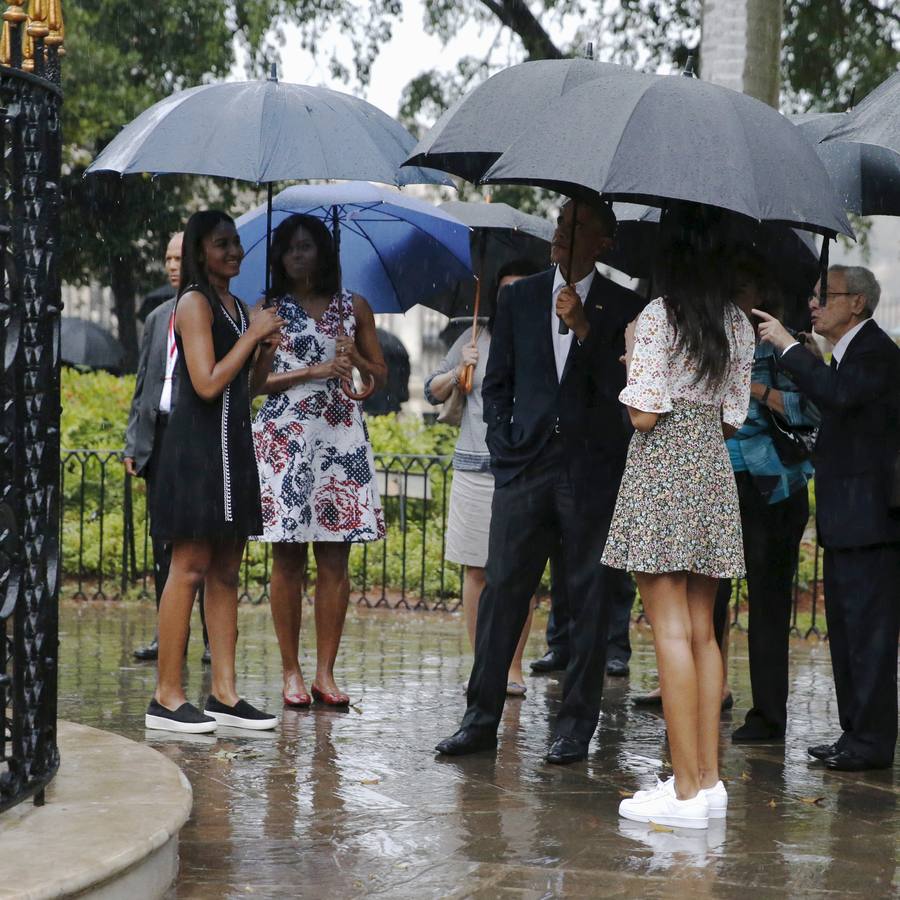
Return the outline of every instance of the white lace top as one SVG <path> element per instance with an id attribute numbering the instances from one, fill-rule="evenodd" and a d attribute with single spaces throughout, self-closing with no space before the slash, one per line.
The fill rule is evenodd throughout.
<path id="1" fill-rule="evenodd" d="M 729 304 L 725 311 L 725 323 L 731 350 L 731 361 L 728 373 L 714 392 L 704 384 L 694 384 L 696 372 L 694 365 L 675 349 L 676 337 L 675 329 L 669 320 L 664 300 L 660 298 L 648 304 L 637 319 L 633 352 L 627 385 L 618 396 L 621 402 L 635 409 L 646 412 L 663 413 L 672 411 L 674 399 L 685 399 L 722 408 L 723 421 L 737 429 L 742 425 L 749 407 L 751 371 L 755 346 L 754 331 L 746 316 L 735 306 Z"/>

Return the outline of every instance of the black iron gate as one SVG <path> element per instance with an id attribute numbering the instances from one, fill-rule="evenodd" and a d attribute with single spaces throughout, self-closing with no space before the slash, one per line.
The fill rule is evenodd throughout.
<path id="1" fill-rule="evenodd" d="M 9 4 L 4 17 L 0 72 L 0 347 L 4 353 L 0 361 L 0 723 L 0 811 L 32 795 L 38 804 L 60 761 L 56 742 L 59 549 L 59 342 L 60 286 L 58 272 L 61 141 L 60 124 L 59 52 L 62 41 L 59 0 L 32 6 L 36 19 L 30 19 L 20 4 Z"/>

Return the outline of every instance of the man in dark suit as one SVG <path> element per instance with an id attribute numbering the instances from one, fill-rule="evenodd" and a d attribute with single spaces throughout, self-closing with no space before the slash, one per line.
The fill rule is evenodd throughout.
<path id="1" fill-rule="evenodd" d="M 598 274 L 594 262 L 612 247 L 616 220 L 608 206 L 597 201 L 564 204 L 550 252 L 555 267 L 507 287 L 499 299 L 483 390 L 487 440 L 495 482 L 485 588 L 480 601 L 476 632 L 475 661 L 467 691 L 468 707 L 459 730 L 436 746 L 440 754 L 457 755 L 494 747 L 506 693 L 506 674 L 533 596 L 552 550 L 560 543 L 570 612 L 570 658 L 564 681 L 562 702 L 546 761 L 559 764 L 584 759 L 599 717 L 606 653 L 610 571 L 599 564 L 623 469 L 630 432 L 617 396 L 624 385 L 624 330 L 640 311 L 642 299 Z M 560 319 L 569 333 L 559 334 Z"/>
<path id="2" fill-rule="evenodd" d="M 147 317 L 144 327 L 136 383 L 127 428 L 123 462 L 127 475 L 146 478 L 148 498 L 156 478 L 160 450 L 169 415 L 177 399 L 176 354 L 172 321 L 176 294 L 180 284 L 182 232 L 171 238 L 166 251 L 165 266 L 173 296 L 156 307 Z M 153 538 L 154 580 L 157 609 L 167 579 L 171 557 L 171 545 Z M 150 644 L 135 649 L 133 655 L 139 660 L 156 660 L 158 655 L 157 640 L 155 636 Z M 205 649 L 202 661 L 209 662 L 209 649 L 204 618 L 202 589 L 200 595 L 200 609 Z"/>
<path id="3" fill-rule="evenodd" d="M 771 317 L 753 310 L 762 320 L 760 336 L 781 350 L 780 364 L 821 411 L 822 419 L 814 455 L 818 538 L 824 548 L 824 577 L 826 616 L 842 736 L 832 743 L 810 747 L 808 753 L 832 769 L 850 772 L 891 766 L 897 737 L 897 667 L 900 630 L 900 518 L 890 510 L 894 464 L 900 444 L 900 349 L 872 319 L 881 291 L 871 271 L 860 267 L 834 266 L 828 271 L 827 298 L 816 291 L 810 301 L 813 328 L 835 345 L 830 366 L 811 353 Z"/>

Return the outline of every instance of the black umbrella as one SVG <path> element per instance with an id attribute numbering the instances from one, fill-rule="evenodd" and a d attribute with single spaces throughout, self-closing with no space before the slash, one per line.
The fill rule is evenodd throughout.
<path id="1" fill-rule="evenodd" d="M 168 300 L 175 296 L 175 291 L 169 282 L 149 292 L 143 299 L 136 315 L 139 320 L 143 322 L 154 310 Z"/>
<path id="2" fill-rule="evenodd" d="M 852 113 L 805 113 L 790 117 L 812 142 L 847 210 L 862 215 L 900 215 L 900 154 L 879 145 L 842 139 L 830 139 L 831 133 L 837 133 L 852 122 Z"/>
<path id="3" fill-rule="evenodd" d="M 845 121 L 841 123 L 824 138 L 825 142 L 847 141 L 878 146 L 900 156 L 900 72 L 896 72 L 873 91 L 850 113 Z"/>
<path id="4" fill-rule="evenodd" d="M 117 374 L 121 372 L 125 355 L 124 348 L 114 336 L 98 325 L 85 319 L 63 316 L 61 320 L 60 341 L 60 349 L 61 361 L 66 364 L 96 369 L 105 369 Z"/>
<path id="5" fill-rule="evenodd" d="M 577 87 L 602 75 L 633 75 L 634 70 L 621 66 L 584 59 L 530 61 L 502 70 L 468 93 L 449 108 L 414 148 L 406 164 L 435 168 L 477 183 L 498 157 L 515 139 L 531 130 L 535 117 L 550 108 L 564 106 L 564 98 Z M 549 132 L 542 137 L 555 146 L 574 122 L 567 122 L 565 131 L 548 139 Z"/>
<path id="6" fill-rule="evenodd" d="M 488 317 L 492 314 L 496 291 L 497 272 L 509 262 L 524 260 L 542 268 L 549 265 L 549 245 L 554 233 L 554 225 L 545 218 L 524 213 L 504 203 L 449 201 L 439 207 L 471 228 L 471 249 L 473 270 L 478 273 L 481 285 L 478 316 Z M 453 290 L 429 300 L 428 306 L 452 318 L 475 317 L 476 283 L 467 280 L 458 282 Z"/>

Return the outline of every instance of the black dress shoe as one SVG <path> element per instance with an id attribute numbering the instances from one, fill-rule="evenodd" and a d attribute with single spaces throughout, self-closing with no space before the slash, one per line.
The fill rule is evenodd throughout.
<path id="1" fill-rule="evenodd" d="M 158 660 L 158 639 L 154 638 L 148 645 L 137 648 L 133 652 L 134 659 L 145 661 Z"/>
<path id="2" fill-rule="evenodd" d="M 570 737 L 560 736 L 554 739 L 545 757 L 546 762 L 557 765 L 563 765 L 585 760 L 587 756 L 587 746 L 582 742 Z"/>
<path id="3" fill-rule="evenodd" d="M 444 739 L 436 745 L 435 750 L 438 754 L 450 756 L 459 756 L 487 750 L 494 750 L 497 745 L 496 733 L 481 731 L 472 728 L 464 727 L 451 736 Z"/>
<path id="4" fill-rule="evenodd" d="M 836 755 L 840 752 L 837 743 L 832 743 L 807 747 L 807 753 L 814 758 L 821 761 Z"/>
<path id="5" fill-rule="evenodd" d="M 627 677 L 629 674 L 629 667 L 628 663 L 620 659 L 611 659 L 607 661 L 606 668 L 606 675 L 613 677 Z"/>
<path id="6" fill-rule="evenodd" d="M 568 659 L 564 658 L 559 652 L 552 650 L 548 650 L 540 659 L 536 660 L 530 664 L 531 672 L 537 674 L 543 674 L 555 671 L 562 671 L 566 669 L 568 665 Z"/>
<path id="7" fill-rule="evenodd" d="M 837 753 L 824 759 L 825 766 L 829 769 L 834 771 L 855 772 L 889 768 L 892 764 L 891 762 L 884 764 L 878 764 L 845 750 L 839 750 Z"/>
<path id="8" fill-rule="evenodd" d="M 737 744 L 761 742 L 784 742 L 784 730 L 776 729 L 757 719 L 750 719 L 732 733 L 732 742 Z"/>

